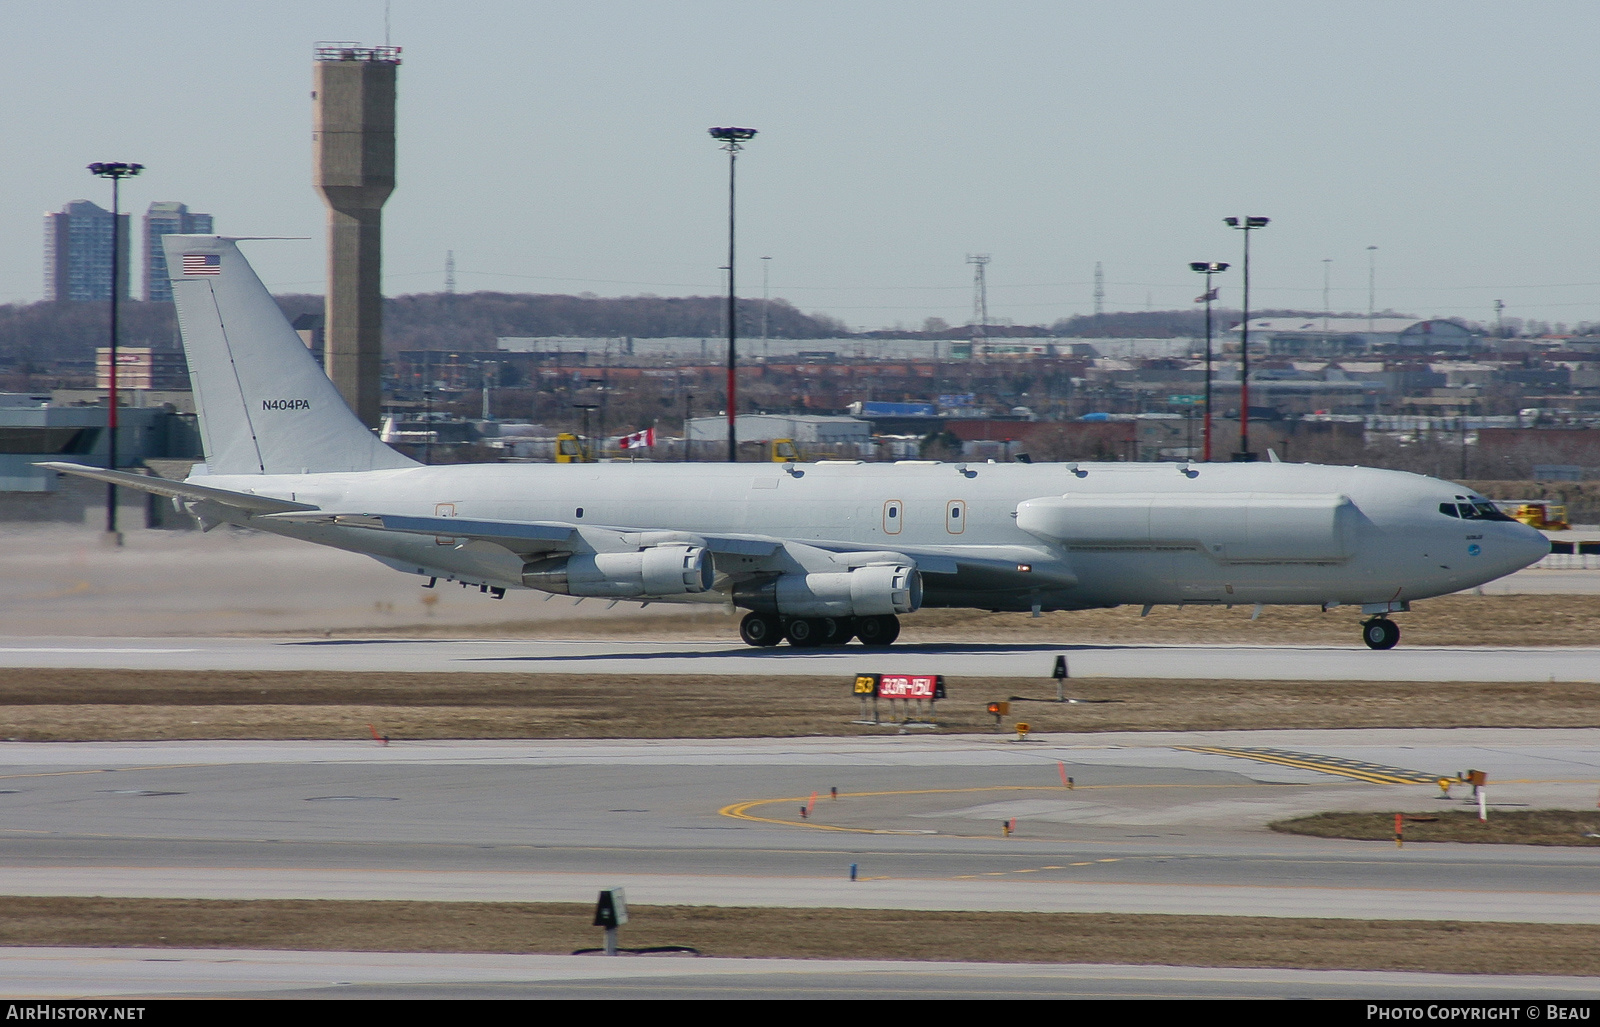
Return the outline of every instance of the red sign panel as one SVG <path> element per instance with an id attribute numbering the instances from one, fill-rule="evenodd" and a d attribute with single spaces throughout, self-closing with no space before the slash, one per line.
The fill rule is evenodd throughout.
<path id="1" fill-rule="evenodd" d="M 890 699 L 935 699 L 939 697 L 939 677 L 935 675 L 899 675 L 883 674 L 879 680 L 878 697 Z"/>

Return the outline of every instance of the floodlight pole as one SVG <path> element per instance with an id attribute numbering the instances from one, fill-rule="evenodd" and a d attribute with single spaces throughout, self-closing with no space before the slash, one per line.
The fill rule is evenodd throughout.
<path id="1" fill-rule="evenodd" d="M 1205 275 L 1205 291 L 1202 298 L 1205 304 L 1205 387 L 1204 391 L 1203 462 L 1210 462 L 1212 454 L 1212 366 L 1213 354 L 1212 301 L 1214 297 L 1214 290 L 1211 283 L 1212 275 L 1226 270 L 1230 265 L 1224 262 L 1192 262 L 1190 266 L 1192 270 Z"/>
<path id="2" fill-rule="evenodd" d="M 108 365 L 108 470 L 116 471 L 118 462 L 118 314 L 120 263 L 120 182 L 123 178 L 137 176 L 144 166 L 136 163 L 97 162 L 87 166 L 94 176 L 111 179 L 113 186 L 113 206 L 110 287 L 110 319 Z M 115 483 L 107 483 L 106 532 L 118 545 L 122 541 L 117 528 L 117 491 Z"/>
<path id="3" fill-rule="evenodd" d="M 709 128 L 710 136 L 724 143 L 723 149 L 729 153 L 729 238 L 727 320 L 728 341 L 727 362 L 727 388 L 728 462 L 737 462 L 736 413 L 736 345 L 737 331 L 735 275 L 735 181 L 737 153 L 743 148 L 740 144 L 754 137 L 758 133 L 754 129 L 730 127 L 720 128 Z"/>
<path id="4" fill-rule="evenodd" d="M 1242 218 L 1228 217 L 1223 221 L 1231 227 L 1244 232 L 1243 273 L 1243 307 L 1241 317 L 1241 389 L 1240 412 L 1240 449 L 1232 456 L 1235 462 L 1253 462 L 1256 456 L 1250 451 L 1248 441 L 1248 373 L 1249 269 L 1249 248 L 1250 232 L 1265 227 L 1270 221 L 1268 217 L 1250 216 Z"/>

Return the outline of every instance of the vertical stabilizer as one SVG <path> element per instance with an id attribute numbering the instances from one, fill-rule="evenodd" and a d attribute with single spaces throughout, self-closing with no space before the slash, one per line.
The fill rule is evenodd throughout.
<path id="1" fill-rule="evenodd" d="M 355 417 L 230 237 L 169 235 L 163 239 L 182 338 L 189 365 L 209 474 L 285 474 L 368 470 L 416 466 L 415 462 L 384 445 Z"/>

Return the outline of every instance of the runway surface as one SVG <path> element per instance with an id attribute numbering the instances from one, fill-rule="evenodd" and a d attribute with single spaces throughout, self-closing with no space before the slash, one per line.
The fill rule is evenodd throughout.
<path id="1" fill-rule="evenodd" d="M 860 672 L 933 673 L 968 676 L 1049 677 L 1057 654 L 1066 654 L 1072 676 L 1276 680 L 1511 681 L 1600 682 L 1600 647 L 1535 648 L 1409 647 L 1376 653 L 1361 646 L 1141 644 L 1061 645 L 1034 643 L 910 644 L 874 650 L 856 644 L 834 650 L 754 649 L 735 642 L 683 641 L 388 639 L 96 638 L 56 636 L 0 637 L 0 667 L 121 668 L 160 670 L 281 670 L 639 674 L 786 675 L 849 677 Z"/>
<path id="2" fill-rule="evenodd" d="M 1054 737 L 1019 743 L 997 736 L 674 742 L 444 742 L 396 744 L 261 742 L 0 744 L 0 863 L 7 893 L 201 897 L 292 897 L 590 901 L 601 887 L 624 885 L 632 903 L 1138 912 L 1600 923 L 1600 849 L 1373 843 L 1303 838 L 1265 830 L 1269 820 L 1328 809 L 1451 809 L 1468 802 L 1462 790 L 1443 800 L 1432 784 L 1376 784 L 1373 780 L 1487 769 L 1492 783 L 1490 812 L 1534 806 L 1592 808 L 1600 781 L 1600 730 L 1162 733 Z M 1017 832 L 1003 838 L 1000 825 L 1013 817 Z M 819 793 L 805 821 L 798 814 Z"/>
<path id="3" fill-rule="evenodd" d="M 900 961 L 578 957 L 574 956 L 113 949 L 13 949 L 0 962 L 0 993 L 33 999 L 69 997 L 195 997 L 441 999 L 486 998 L 879 999 L 1252 998 L 1289 997 L 1371 1001 L 1434 1000 L 1532 1002 L 1593 1001 L 1600 996 L 1600 981 L 1591 978 L 1101 965 L 981 964 Z"/>

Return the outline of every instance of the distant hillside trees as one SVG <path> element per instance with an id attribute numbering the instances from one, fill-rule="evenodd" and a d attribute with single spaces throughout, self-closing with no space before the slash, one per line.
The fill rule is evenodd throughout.
<path id="1" fill-rule="evenodd" d="M 492 350 L 500 336 L 655 337 L 724 337 L 726 302 L 724 297 L 620 297 L 482 293 L 393 296 L 385 301 L 385 347 L 389 350 Z M 90 360 L 96 347 L 107 345 L 109 305 L 95 303 L 43 302 L 0 306 L 0 365 L 18 367 Z M 179 344 L 173 304 L 130 301 L 121 304 L 121 344 L 167 348 Z M 768 334 L 775 338 L 824 338 L 851 334 L 837 318 L 802 313 L 785 300 L 773 299 L 767 311 Z M 747 339 L 761 335 L 762 300 L 742 299 L 738 303 L 739 334 Z M 293 294 L 275 297 L 289 319 L 323 310 L 321 296 Z"/>

